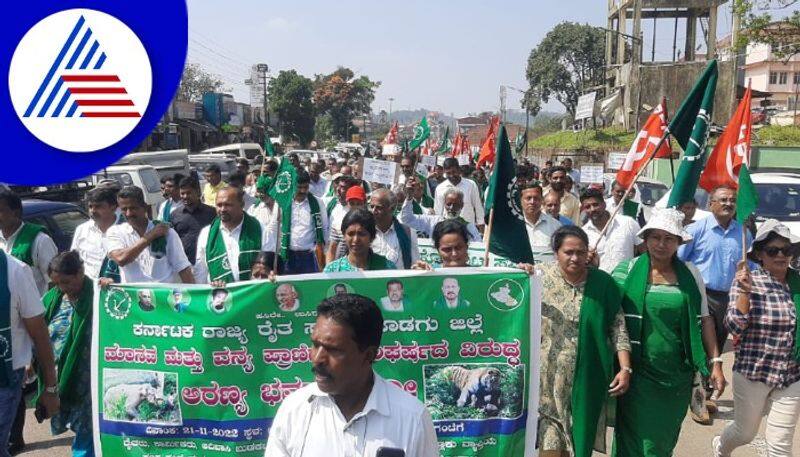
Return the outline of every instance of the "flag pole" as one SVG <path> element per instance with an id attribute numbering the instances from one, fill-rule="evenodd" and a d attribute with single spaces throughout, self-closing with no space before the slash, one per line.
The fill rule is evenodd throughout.
<path id="1" fill-rule="evenodd" d="M 673 185 L 675 181 L 675 170 L 674 165 L 673 156 L 674 155 L 670 154 L 670 168 L 672 181 Z M 666 96 L 662 96 L 662 108 L 663 106 L 665 112 L 665 122 L 668 122 L 669 119 L 666 115 L 668 112 L 666 109 Z"/>
<path id="2" fill-rule="evenodd" d="M 486 267 L 489 265 L 489 248 L 491 235 L 493 226 L 494 216 L 494 207 L 491 207 L 489 214 L 489 219 L 484 237 L 485 250 L 483 260 L 483 266 Z"/>
<path id="3" fill-rule="evenodd" d="M 280 207 L 277 202 L 273 201 L 273 205 L 277 206 L 277 219 L 278 235 L 276 238 L 276 247 L 273 260 L 273 271 L 276 276 L 278 273 L 278 258 L 280 254 L 281 250 L 282 234 L 283 236 L 282 223 L 281 219 L 282 217 L 282 211 Z M 287 254 L 287 261 L 288 259 L 288 252 Z"/>
<path id="4" fill-rule="evenodd" d="M 657 152 L 670 135 L 669 129 L 667 128 L 645 164 L 641 167 L 640 167 L 631 183 L 620 201 L 620 204 L 616 206 L 609 219 L 601 231 L 599 236 L 592 249 L 596 251 L 598 245 L 609 229 L 613 220 L 623 207 L 625 201 L 628 197 L 633 189 L 634 186 L 641 175 L 648 165 L 652 162 L 655 157 Z"/>

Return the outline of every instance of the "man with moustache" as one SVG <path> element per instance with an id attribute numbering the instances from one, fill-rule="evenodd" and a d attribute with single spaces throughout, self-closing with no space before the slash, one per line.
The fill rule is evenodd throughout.
<path id="1" fill-rule="evenodd" d="M 637 246 L 643 242 L 636 236 L 640 229 L 639 224 L 632 218 L 618 213 L 614 219 L 610 221 L 610 214 L 606 209 L 606 205 L 601 191 L 590 187 L 581 196 L 582 209 L 589 218 L 583 228 L 589 239 L 590 252 L 589 256 L 590 262 L 597 260 L 601 270 L 610 274 L 621 261 L 632 259 L 635 255 Z M 600 235 L 609 220 L 611 225 L 601 240 Z M 596 246 L 596 251 L 591 250 Z"/>
<path id="2" fill-rule="evenodd" d="M 553 260 L 553 252 L 551 246 L 551 238 L 553 234 L 562 224 L 552 217 L 542 211 L 543 196 L 541 195 L 543 191 L 539 183 L 534 181 L 526 184 L 521 189 L 521 201 L 526 227 L 529 242 L 533 256 L 535 262 L 545 262 Z"/>
<path id="3" fill-rule="evenodd" d="M 579 200 L 567 190 L 567 178 L 568 174 L 566 168 L 559 166 L 555 166 L 550 169 L 550 178 L 549 176 L 550 187 L 544 194 L 554 193 L 559 197 L 561 205 L 561 214 L 572 220 L 575 224 L 579 224 L 580 220 L 581 204 Z"/>
<path id="4" fill-rule="evenodd" d="M 334 455 L 339 456 L 374 456 L 380 447 L 402 450 L 406 456 L 429 457 L 439 456 L 439 447 L 430 414 L 421 402 L 375 373 L 372 368 L 379 347 L 383 329 L 383 319 L 377 305 L 369 298 L 354 294 L 344 294 L 325 299 L 317 308 L 317 319 L 311 337 L 311 361 L 316 381 L 296 391 L 283 400 L 270 429 L 265 457 Z"/>

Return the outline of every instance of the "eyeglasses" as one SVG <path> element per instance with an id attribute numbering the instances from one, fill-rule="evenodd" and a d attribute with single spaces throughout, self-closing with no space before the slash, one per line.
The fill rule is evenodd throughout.
<path id="1" fill-rule="evenodd" d="M 779 247 L 771 246 L 770 247 L 766 247 L 762 250 L 767 256 L 772 257 L 777 257 L 778 253 L 782 253 L 786 257 L 791 257 L 795 251 L 792 246 Z"/>

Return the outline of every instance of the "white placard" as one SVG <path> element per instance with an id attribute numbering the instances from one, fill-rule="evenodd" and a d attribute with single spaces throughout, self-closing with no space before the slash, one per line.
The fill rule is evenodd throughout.
<path id="1" fill-rule="evenodd" d="M 433 168 L 437 163 L 437 156 L 431 155 L 422 155 L 420 159 L 421 163 L 427 166 Z"/>
<path id="2" fill-rule="evenodd" d="M 424 177 L 427 177 L 429 173 L 428 168 L 424 163 L 418 162 L 416 165 L 416 172 Z"/>
<path id="3" fill-rule="evenodd" d="M 588 164 L 580 166 L 580 182 L 584 184 L 601 183 L 603 182 L 603 176 L 604 168 L 602 164 Z"/>
<path id="4" fill-rule="evenodd" d="M 362 180 L 369 182 L 374 182 L 387 185 L 392 185 L 396 183 L 397 179 L 398 164 L 394 162 L 367 158 L 363 158 L 362 175 Z"/>
<path id="5" fill-rule="evenodd" d="M 469 165 L 470 163 L 470 159 L 469 155 L 463 154 L 462 155 L 458 155 L 457 158 L 459 165 Z"/>
<path id="6" fill-rule="evenodd" d="M 594 108 L 596 96 L 596 92 L 592 92 L 587 94 L 582 95 L 579 97 L 576 109 L 575 120 L 580 120 L 585 119 L 592 118 L 594 114 Z"/>
<path id="7" fill-rule="evenodd" d="M 382 155 L 386 156 L 389 155 L 396 155 L 400 153 L 400 149 L 398 145 L 396 144 L 386 144 L 382 146 Z"/>
<path id="8" fill-rule="evenodd" d="M 611 170 L 617 170 L 621 169 L 626 159 L 627 153 L 621 152 L 612 152 L 608 153 L 607 160 L 607 168 Z"/>

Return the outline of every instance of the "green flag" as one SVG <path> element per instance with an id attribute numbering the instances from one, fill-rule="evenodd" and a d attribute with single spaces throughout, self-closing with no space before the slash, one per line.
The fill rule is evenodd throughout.
<path id="1" fill-rule="evenodd" d="M 698 80 L 676 113 L 669 125 L 668 130 L 680 145 L 684 152 L 670 195 L 667 206 L 674 207 L 686 202 L 692 201 L 704 166 L 706 145 L 713 111 L 713 105 L 718 73 L 716 60 L 712 60 Z"/>
<path id="2" fill-rule="evenodd" d="M 452 143 L 449 138 L 449 126 L 447 126 L 442 140 L 438 149 L 435 153 L 435 155 L 440 155 L 449 151 L 452 147 Z"/>
<path id="3" fill-rule="evenodd" d="M 284 217 L 286 217 L 286 213 L 290 210 L 292 201 L 296 193 L 297 185 L 297 175 L 296 170 L 289 160 L 284 158 L 281 162 L 275 176 L 274 181 L 268 192 L 269 196 L 272 197 L 284 212 Z"/>
<path id="4" fill-rule="evenodd" d="M 759 204 L 759 197 L 751 179 L 747 165 L 743 162 L 739 170 L 738 180 L 737 203 L 737 220 L 743 224 L 752 214 Z"/>
<path id="5" fill-rule="evenodd" d="M 515 262 L 533 263 L 533 256 L 527 233 L 526 225 L 518 197 L 519 189 L 514 185 L 515 169 L 511 150 L 505 126 L 501 125 L 496 140 L 496 152 L 493 170 L 490 180 L 486 201 L 486 212 L 491 214 L 491 210 L 494 209 L 492 228 L 489 238 L 489 252 L 505 257 Z"/>
<path id="6" fill-rule="evenodd" d="M 527 132 L 523 133 L 524 132 L 520 131 L 517 136 L 515 140 L 515 152 L 518 154 L 522 152 L 525 148 L 525 147 L 527 140 Z"/>
<path id="7" fill-rule="evenodd" d="M 428 138 L 430 133 L 430 129 L 426 117 L 423 117 L 419 124 L 414 128 L 414 136 L 409 145 L 411 151 L 417 148 Z"/>
<path id="8" fill-rule="evenodd" d="M 273 145 L 269 135 L 267 135 L 265 140 L 265 144 L 264 148 L 267 156 L 270 157 L 275 157 L 275 153 Z"/>

